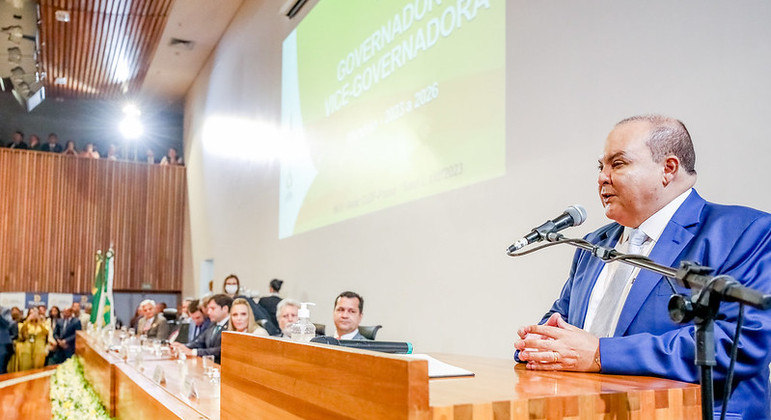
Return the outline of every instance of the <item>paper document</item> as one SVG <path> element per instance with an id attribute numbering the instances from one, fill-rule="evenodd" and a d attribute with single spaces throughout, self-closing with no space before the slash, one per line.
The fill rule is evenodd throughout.
<path id="1" fill-rule="evenodd" d="M 412 354 L 404 356 L 410 358 L 426 360 L 428 361 L 428 374 L 429 378 L 459 377 L 466 376 L 472 376 L 476 375 L 472 372 L 459 367 L 448 364 L 438 360 L 426 354 Z"/>

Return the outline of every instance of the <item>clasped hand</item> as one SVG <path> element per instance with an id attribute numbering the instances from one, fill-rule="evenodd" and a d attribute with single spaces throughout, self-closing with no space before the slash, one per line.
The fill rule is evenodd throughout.
<path id="1" fill-rule="evenodd" d="M 591 372 L 596 372 L 600 370 L 599 359 L 599 338 L 564 321 L 559 313 L 554 313 L 545 324 L 525 326 L 518 330 L 519 339 L 514 344 L 515 348 L 520 351 L 519 356 L 520 361 L 527 362 L 527 368 L 534 370 L 561 370 Z"/>

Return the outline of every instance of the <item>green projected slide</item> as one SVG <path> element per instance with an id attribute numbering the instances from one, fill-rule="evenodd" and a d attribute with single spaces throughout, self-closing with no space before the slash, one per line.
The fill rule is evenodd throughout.
<path id="1" fill-rule="evenodd" d="M 279 214 L 279 238 L 283 238 L 385 208 L 505 174 L 505 1 L 442 0 L 321 0 L 284 42 L 282 68 L 282 117 L 287 153 L 282 157 Z"/>

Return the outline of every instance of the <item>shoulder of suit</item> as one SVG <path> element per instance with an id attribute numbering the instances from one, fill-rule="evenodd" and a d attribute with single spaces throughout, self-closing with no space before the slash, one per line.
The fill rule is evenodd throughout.
<path id="1" fill-rule="evenodd" d="M 596 230 L 586 235 L 584 239 L 588 241 L 593 242 L 606 236 L 613 231 L 620 228 L 622 226 L 616 222 L 614 222 L 603 226 Z"/>

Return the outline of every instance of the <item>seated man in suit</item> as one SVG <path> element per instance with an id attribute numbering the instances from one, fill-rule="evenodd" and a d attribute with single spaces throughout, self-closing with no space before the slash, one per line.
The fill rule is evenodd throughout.
<path id="1" fill-rule="evenodd" d="M 216 364 L 220 362 L 221 348 L 221 332 L 227 329 L 229 318 L 230 307 L 232 306 L 233 299 L 224 294 L 218 294 L 211 297 L 208 303 L 208 313 L 211 321 L 211 325 L 193 341 L 186 345 L 179 343 L 172 343 L 174 349 L 188 356 L 193 356 L 214 355 Z"/>
<path id="2" fill-rule="evenodd" d="M 358 328 L 363 316 L 363 298 L 355 292 L 349 291 L 345 291 L 336 297 L 333 315 L 336 330 L 335 337 L 340 340 L 367 340 L 364 336 L 360 334 Z"/>
<path id="3" fill-rule="evenodd" d="M 289 337 L 287 329 L 288 326 L 298 321 L 298 311 L 301 305 L 300 302 L 287 298 L 282 300 L 281 300 L 277 306 L 277 314 L 276 312 L 279 327 L 281 332 L 278 336 L 285 337 Z"/>
<path id="4" fill-rule="evenodd" d="M 705 201 L 693 188 L 696 181 L 695 154 L 690 135 L 681 121 L 654 115 L 628 118 L 618 123 L 607 137 L 603 154 L 599 161 L 598 191 L 607 217 L 615 221 L 586 236 L 587 241 L 627 253 L 642 254 L 662 265 L 678 267 L 681 261 L 694 261 L 714 269 L 714 274 L 730 275 L 742 284 L 766 294 L 771 293 L 771 214 L 744 207 L 719 205 Z M 659 275 L 615 262 L 606 264 L 586 251 L 580 250 L 575 253 L 569 277 L 559 297 L 538 325 L 525 326 L 518 331 L 520 338 L 515 344 L 518 359 L 534 370 L 566 370 L 663 377 L 690 382 L 699 381 L 699 370 L 695 364 L 694 324 L 677 324 L 669 318 L 668 303 L 672 290 L 666 279 Z M 771 312 L 745 307 L 731 398 L 727 401 L 728 418 L 767 419 L 771 417 L 769 398 L 769 369 L 771 341 Z M 719 413 L 739 311 L 738 303 L 723 302 L 720 308 L 721 319 L 715 322 L 714 339 L 717 364 L 713 370 L 716 389 L 715 413 Z M 678 286 L 678 293 L 690 295 L 689 291 Z"/>
<path id="5" fill-rule="evenodd" d="M 53 332 L 53 337 L 56 343 L 54 354 L 50 361 L 55 364 L 63 362 L 75 353 L 75 347 L 76 331 L 83 329 L 79 319 L 73 316 L 73 310 L 68 307 L 63 310 L 61 319 L 56 320 Z"/>
<path id="6" fill-rule="evenodd" d="M 156 312 L 156 303 L 150 299 L 146 299 L 139 304 L 144 317 L 139 320 L 137 328 L 137 335 L 146 335 L 148 339 L 154 339 L 163 340 L 167 339 L 169 332 L 168 323 L 163 315 Z"/>
<path id="7" fill-rule="evenodd" d="M 197 300 L 189 300 L 187 305 L 188 315 L 188 319 L 180 324 L 178 329 L 171 334 L 169 338 L 169 342 L 178 342 L 184 344 L 192 342 L 207 329 L 210 324 L 209 318 L 203 314 L 202 309 Z"/>

